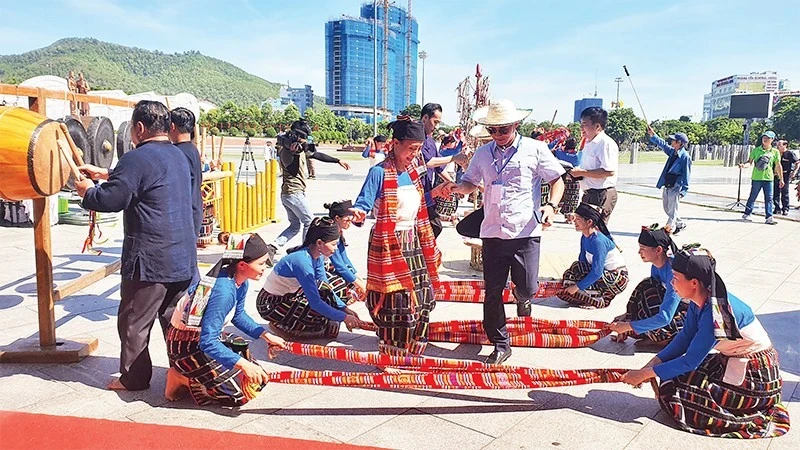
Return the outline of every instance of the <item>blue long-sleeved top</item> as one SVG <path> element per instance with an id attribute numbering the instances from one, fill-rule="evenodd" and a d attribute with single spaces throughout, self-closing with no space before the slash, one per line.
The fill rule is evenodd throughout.
<path id="1" fill-rule="evenodd" d="M 383 196 L 383 191 L 384 169 L 382 163 L 370 168 L 361 190 L 354 204 L 354 208 L 367 212 L 371 211 L 374 206 L 375 201 Z M 398 174 L 398 186 L 405 186 L 413 184 L 409 175 L 406 171 Z M 425 197 L 426 205 L 430 206 L 433 200 L 429 192 L 425 191 Z"/>
<path id="2" fill-rule="evenodd" d="M 674 185 L 680 188 L 681 196 L 687 195 L 689 187 L 689 181 L 691 170 L 691 158 L 684 148 L 680 149 L 675 156 L 675 149 L 656 134 L 650 137 L 650 142 L 662 149 L 666 153 L 669 158 L 664 167 L 657 183 L 657 188 L 662 188 L 665 184 L 667 173 L 678 175 Z"/>
<path id="3" fill-rule="evenodd" d="M 136 149 L 123 155 L 110 173 L 107 181 L 87 190 L 81 205 L 87 209 L 102 212 L 114 212 L 123 211 L 124 236 L 123 240 L 121 274 L 123 279 L 143 281 L 150 282 L 178 282 L 192 279 L 197 272 L 196 236 L 192 213 L 191 176 L 188 162 L 182 151 L 167 141 L 150 141 L 138 144 Z"/>
<path id="4" fill-rule="evenodd" d="M 602 277 L 604 269 L 606 258 L 609 252 L 616 247 L 613 241 L 602 233 L 596 232 L 588 237 L 581 235 L 579 261 L 584 262 L 588 262 L 586 255 L 588 253 L 592 255 L 591 270 L 583 279 L 576 283 L 579 289 L 586 290 Z"/>
<path id="5" fill-rule="evenodd" d="M 696 369 L 718 342 L 714 335 L 714 330 L 711 301 L 707 300 L 701 309 L 691 301 L 684 322 L 684 327 L 662 351 L 657 354 L 662 363 L 652 367 L 661 380 L 671 379 Z M 737 325 L 741 329 L 753 322 L 755 317 L 751 308 L 729 292 L 728 299 Z"/>
<path id="6" fill-rule="evenodd" d="M 357 278 L 356 271 L 346 252 L 346 246 L 343 239 L 340 239 L 337 245 L 335 252 L 330 256 L 330 260 L 337 274 L 343 278 L 348 283 L 354 282 Z"/>
<path id="7" fill-rule="evenodd" d="M 248 284 L 247 280 L 237 288 L 234 279 L 224 274 L 217 279 L 212 290 L 200 324 L 200 338 L 199 345 L 201 350 L 209 357 L 217 361 L 227 369 L 232 369 L 239 360 L 240 356 L 224 345 L 219 338 L 225 323 L 226 316 L 233 310 L 232 324 L 252 338 L 257 340 L 264 333 L 265 329 L 254 321 L 244 310 L 245 300 L 248 290 Z"/>
<path id="8" fill-rule="evenodd" d="M 362 153 L 362 157 L 365 158 L 369 158 L 370 155 L 369 154 L 371 150 L 371 146 L 370 145 L 366 145 L 363 152 Z M 376 151 L 376 154 L 380 153 L 381 154 L 385 153 L 382 151 Z"/>
<path id="9" fill-rule="evenodd" d="M 574 167 L 579 167 L 582 159 L 582 152 L 580 151 L 573 153 L 569 153 L 565 151 L 557 148 L 554 152 L 555 157 L 562 161 L 569 162 Z"/>
<path id="10" fill-rule="evenodd" d="M 680 296 L 677 294 L 672 286 L 673 275 L 671 266 L 672 258 L 668 258 L 666 263 L 660 268 L 653 265 L 651 267 L 651 277 L 659 281 L 666 288 L 663 300 L 659 308 L 659 312 L 651 317 L 645 319 L 633 321 L 630 324 L 633 330 L 639 334 L 667 326 L 672 320 L 681 302 Z"/>
<path id="11" fill-rule="evenodd" d="M 201 194 L 202 170 L 198 148 L 190 141 L 173 144 L 182 151 L 186 157 L 190 167 L 193 222 L 197 236 L 202 229 L 203 212 L 203 206 Z"/>
<path id="12" fill-rule="evenodd" d="M 347 306 L 339 297 L 334 294 L 337 307 L 335 308 L 327 304 L 320 296 L 317 284 L 318 281 L 330 282 L 324 267 L 324 256 L 313 259 L 306 246 L 282 258 L 275 266 L 272 273 L 285 278 L 294 278 L 299 283 L 303 290 L 310 307 L 315 311 L 332 320 L 342 322 L 346 316 L 344 310 Z M 264 284 L 268 292 L 275 294 L 283 294 L 276 292 L 271 292 L 268 288 L 268 284 Z"/>
<path id="13" fill-rule="evenodd" d="M 440 156 L 444 157 L 448 157 L 453 156 L 461 152 L 463 148 L 463 143 L 462 141 L 458 141 L 457 145 L 455 147 L 447 149 L 441 150 L 439 152 Z"/>

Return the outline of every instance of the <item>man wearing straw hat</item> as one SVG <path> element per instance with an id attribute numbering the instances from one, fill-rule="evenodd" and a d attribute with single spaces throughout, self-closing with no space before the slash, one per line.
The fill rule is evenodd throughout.
<path id="1" fill-rule="evenodd" d="M 493 140 L 477 149 L 460 183 L 449 186 L 450 191 L 466 195 L 474 191 L 482 182 L 484 186 L 484 208 L 485 216 L 479 231 L 483 241 L 482 254 L 484 265 L 485 297 L 483 322 L 488 338 L 496 347 L 485 363 L 501 365 L 511 354 L 502 295 L 510 272 L 515 287 L 513 293 L 517 303 L 518 316 L 529 316 L 531 312 L 531 300 L 537 291 L 541 232 L 552 223 L 556 207 L 564 192 L 564 184 L 561 178 L 565 171 L 545 143 L 521 136 L 517 131 L 520 123 L 529 115 L 528 111 L 518 110 L 510 100 L 500 100 L 475 111 L 473 119 L 486 128 Z M 541 182 L 550 183 L 550 202 L 541 205 Z"/>

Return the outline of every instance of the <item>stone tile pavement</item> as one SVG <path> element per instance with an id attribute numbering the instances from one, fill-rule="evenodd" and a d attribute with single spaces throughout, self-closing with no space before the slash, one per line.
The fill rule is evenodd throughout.
<path id="1" fill-rule="evenodd" d="M 0 364 L 0 409 L 175 425 L 395 448 L 467 449 L 490 448 L 674 448 L 679 444 L 684 449 L 720 446 L 727 448 L 781 449 L 800 448 L 800 432 L 794 430 L 778 440 L 746 442 L 705 438 L 676 430 L 660 410 L 649 386 L 637 390 L 621 384 L 600 384 L 552 389 L 495 391 L 387 391 L 317 386 L 268 385 L 259 397 L 238 410 L 195 406 L 189 399 L 170 404 L 162 397 L 167 361 L 160 332 L 154 331 L 151 348 L 155 367 L 151 390 L 140 392 L 108 392 L 102 387 L 118 369 L 119 343 L 116 330 L 116 311 L 119 299 L 118 276 L 112 276 L 56 304 L 57 336 L 62 339 L 93 335 L 101 340 L 98 352 L 78 364 Z M 800 418 L 800 339 L 795 329 L 800 318 L 800 222 L 782 221 L 778 226 L 741 222 L 738 214 L 689 204 L 681 208 L 690 226 L 675 239 L 681 243 L 701 242 L 714 252 L 729 288 L 754 308 L 780 352 L 784 378 L 784 396 L 794 417 Z M 0 277 L 0 346 L 37 335 L 37 323 L 32 230 L 0 229 L 0 251 L 7 266 Z M 629 341 L 621 345 L 605 339 L 591 347 L 576 349 L 515 349 L 510 364 L 546 368 L 640 368 L 653 354 L 640 351 Z M 665 221 L 660 201 L 641 196 L 622 194 L 610 225 L 627 261 L 633 284 L 646 276 L 650 269 L 638 259 L 636 239 L 641 225 Z M 80 255 L 85 228 L 61 224 L 53 229 L 56 283 L 66 282 L 119 256 L 122 225 L 106 228 L 110 238 L 101 257 Z M 309 181 L 308 197 L 314 211 L 322 213 L 323 202 L 356 196 L 367 169 L 366 162 L 358 161 L 349 173 L 333 165 L 317 164 L 318 179 Z M 577 255 L 579 236 L 570 226 L 559 222 L 544 234 L 540 276 L 558 277 Z M 555 319 L 591 318 L 606 321 L 623 312 L 632 285 L 606 309 L 593 311 L 571 308 L 556 299 L 543 299 L 534 306 L 533 316 Z M 450 225 L 439 238 L 445 261 L 443 276 L 480 278 L 481 274 L 469 269 L 470 252 Z M 263 362 L 267 370 L 315 369 L 374 370 L 349 364 L 281 354 L 275 360 Z M 428 355 L 481 360 L 492 348 L 475 345 L 431 344 Z M 432 315 L 433 321 L 482 317 L 480 305 L 439 303 Z M 361 272 L 366 272 L 366 244 L 369 226 L 347 230 L 350 255 Z M 375 336 L 363 331 L 348 332 L 344 329 L 336 341 L 315 343 L 347 346 L 358 350 L 375 351 Z M 285 220 L 259 230 L 267 240 L 276 237 L 286 224 Z M 247 310 L 260 321 L 253 305 L 260 283 L 252 283 Z M 222 250 L 204 250 L 201 260 L 212 263 Z M 256 358 L 267 360 L 265 347 L 259 342 L 253 345 Z M 643 167 L 637 174 L 640 185 L 645 174 L 659 171 L 661 167 Z M 358 313 L 368 316 L 363 304 L 358 305 Z"/>

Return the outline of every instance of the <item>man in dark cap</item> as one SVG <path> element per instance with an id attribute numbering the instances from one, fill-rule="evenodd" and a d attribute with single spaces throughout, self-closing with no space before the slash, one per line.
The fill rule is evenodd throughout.
<path id="1" fill-rule="evenodd" d="M 667 154 L 668 158 L 657 183 L 657 188 L 662 189 L 662 197 L 663 207 L 668 217 L 666 228 L 673 234 L 677 234 L 687 226 L 679 215 L 679 202 L 688 192 L 691 169 L 691 158 L 685 148 L 689 141 L 687 135 L 683 133 L 676 133 L 668 136 L 666 141 L 660 138 L 652 128 L 648 126 L 648 133 L 651 143 L 658 146 Z"/>
<path id="2" fill-rule="evenodd" d="M 77 193 L 83 198 L 82 206 L 87 209 L 102 212 L 123 212 L 124 236 L 122 251 L 120 302 L 118 316 L 118 329 L 121 345 L 120 366 L 121 378 L 112 380 L 107 388 L 115 390 L 143 390 L 149 387 L 152 374 L 152 366 L 148 345 L 153 323 L 157 317 L 165 334 L 169 325 L 173 310 L 179 299 L 184 296 L 197 269 L 196 239 L 197 235 L 192 212 L 191 178 L 188 160 L 181 150 L 170 143 L 168 134 L 171 124 L 170 111 L 160 102 L 142 100 L 135 105 L 131 120 L 131 138 L 136 148 L 122 157 L 112 170 L 89 165 L 78 168 L 92 179 L 108 181 L 95 186 L 89 178 L 76 182 Z"/>
<path id="3" fill-rule="evenodd" d="M 274 241 L 275 247 L 282 247 L 301 231 L 301 224 L 304 238 L 313 217 L 305 195 L 308 159 L 314 159 L 328 163 L 336 163 L 346 170 L 351 169 L 348 163 L 317 151 L 313 144 L 309 144 L 310 128 L 304 118 L 292 123 L 291 133 L 295 142 L 288 146 L 279 143 L 278 150 L 278 157 L 282 172 L 281 201 L 287 212 L 289 225 Z"/>

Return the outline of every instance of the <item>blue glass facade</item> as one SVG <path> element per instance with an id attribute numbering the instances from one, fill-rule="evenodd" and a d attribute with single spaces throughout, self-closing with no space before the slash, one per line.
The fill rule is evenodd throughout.
<path id="1" fill-rule="evenodd" d="M 583 99 L 575 101 L 574 106 L 574 115 L 573 122 L 580 122 L 580 116 L 583 110 L 590 107 L 603 107 L 603 100 L 600 98 L 583 98 Z"/>
<path id="2" fill-rule="evenodd" d="M 373 3 L 361 5 L 360 17 L 343 17 L 326 23 L 325 28 L 326 50 L 326 102 L 338 114 L 350 117 L 357 117 L 371 121 L 371 113 L 365 115 L 366 108 L 372 110 L 374 95 L 374 64 L 373 21 L 374 15 Z M 378 69 L 378 108 L 388 110 L 392 115 L 396 115 L 410 103 L 416 103 L 417 85 L 418 26 L 413 17 L 411 23 L 411 47 L 407 49 L 408 18 L 405 10 L 393 6 L 389 8 L 389 19 L 387 104 L 384 106 L 382 90 L 383 84 L 384 26 L 384 9 L 380 5 L 377 9 Z M 411 78 L 409 99 L 406 103 L 406 56 L 409 51 L 411 56 Z M 354 107 L 349 111 L 337 110 L 336 106 L 343 107 Z"/>

